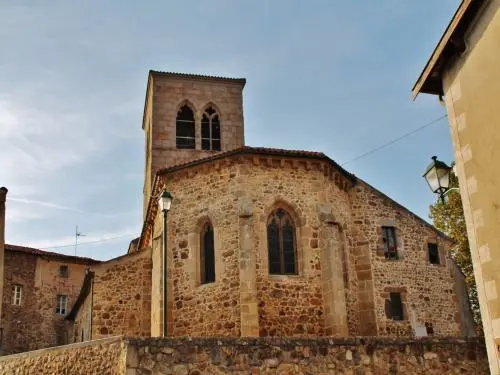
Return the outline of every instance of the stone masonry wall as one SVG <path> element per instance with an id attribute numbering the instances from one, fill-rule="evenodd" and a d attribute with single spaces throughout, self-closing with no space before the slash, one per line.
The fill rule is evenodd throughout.
<path id="1" fill-rule="evenodd" d="M 323 229 L 318 212 L 318 205 L 322 204 L 324 209 L 336 212 L 339 217 L 347 217 L 348 204 L 346 194 L 335 188 L 331 189 L 332 196 L 328 197 L 321 191 L 325 181 L 324 172 L 318 168 L 307 170 L 306 163 L 293 166 L 290 160 L 283 169 L 278 165 L 269 169 L 267 160 L 250 160 L 222 163 L 216 167 L 189 172 L 189 177 L 176 174 L 166 179 L 168 189 L 174 194 L 174 202 L 168 216 L 169 255 L 172 254 L 168 272 L 173 298 L 169 303 L 171 310 L 168 316 L 172 329 L 169 334 L 176 336 L 185 335 L 197 336 L 216 335 L 247 336 L 304 335 L 347 334 L 347 324 L 342 322 L 343 332 L 334 332 L 325 328 L 325 316 L 328 311 L 331 320 L 338 316 L 346 316 L 345 301 L 336 303 L 338 314 L 334 312 L 335 306 L 325 307 L 323 275 L 320 261 L 327 242 L 321 237 Z M 297 228 L 299 271 L 298 276 L 277 276 L 268 274 L 267 254 L 266 221 L 271 210 L 279 206 L 285 207 L 294 218 Z M 202 286 L 199 281 L 199 260 L 200 228 L 206 220 L 211 220 L 215 234 L 216 282 Z M 161 253 L 161 240 L 162 218 L 159 212 L 156 217 L 153 245 L 153 269 L 161 272 Z M 241 239 L 248 233 L 251 259 L 243 261 Z M 345 289 L 342 276 L 334 282 L 340 288 L 343 301 Z M 157 289 L 160 298 L 152 304 L 158 309 L 162 306 L 160 288 Z M 153 274 L 153 280 L 160 280 L 161 275 Z M 246 272 L 255 274 L 246 280 Z M 249 327 L 240 327 L 241 322 L 248 326 L 252 322 Z M 329 202 L 335 202 L 334 209 Z"/>
<path id="2" fill-rule="evenodd" d="M 460 308 L 455 292 L 455 280 L 445 262 L 449 242 L 428 224 L 360 180 L 349 192 L 337 177 L 332 178 L 325 162 L 249 155 L 232 157 L 168 174 L 162 180 L 175 197 L 168 218 L 168 297 L 169 335 L 215 336 L 324 336 L 372 335 L 413 336 L 410 322 L 432 325 L 435 335 L 459 335 L 461 331 Z M 298 275 L 270 275 L 268 271 L 266 223 L 269 213 L 281 206 L 291 214 L 296 226 Z M 152 332 L 160 333 L 162 310 L 162 214 L 157 212 L 154 224 L 153 243 L 153 291 Z M 215 236 L 216 282 L 200 285 L 200 229 L 207 220 L 213 224 Z M 386 260 L 383 255 L 382 229 L 384 225 L 395 226 L 400 256 L 399 260 Z M 401 292 L 406 318 L 402 321 L 394 321 L 387 317 L 387 303 L 391 292 Z M 427 252 L 427 242 L 435 242 L 439 245 L 441 265 L 429 264 Z"/>
<path id="3" fill-rule="evenodd" d="M 52 375 L 56 374 L 87 375 L 125 375 L 126 347 L 121 338 L 109 338 L 89 342 L 70 345 L 7 356 L 0 357 L 0 373 L 3 375 Z"/>
<path id="4" fill-rule="evenodd" d="M 41 313 L 37 308 L 36 293 L 35 289 L 36 257 L 28 254 L 23 254 L 5 251 L 5 274 L 3 298 L 2 325 L 3 331 L 2 336 L 2 353 L 7 354 L 38 349 L 41 332 L 38 329 L 38 325 L 34 325 L 33 322 L 41 322 Z M 19 306 L 13 304 L 13 288 L 15 284 L 23 286 L 23 298 Z"/>
<path id="5" fill-rule="evenodd" d="M 148 92 L 148 104 L 145 115 L 146 161 L 144 192 L 145 196 L 144 205 L 146 209 L 149 198 L 152 181 L 158 169 L 210 155 L 215 151 L 201 151 L 201 118 L 205 109 L 210 105 L 218 111 L 221 124 L 221 151 L 230 150 L 244 145 L 242 84 L 236 81 L 213 79 L 200 79 L 169 77 L 155 74 Z M 196 149 L 176 149 L 176 121 L 177 111 L 185 102 L 195 111 L 196 133 Z"/>
<path id="6" fill-rule="evenodd" d="M 52 257 L 48 258 L 21 252 L 6 250 L 5 255 L 5 286 L 3 296 L 2 329 L 3 327 L 2 348 L 4 354 L 16 353 L 30 350 L 34 350 L 67 343 L 69 339 L 66 335 L 64 317 L 69 311 L 77 297 L 83 281 L 86 264 L 70 263 L 66 260 L 61 260 Z M 62 315 L 56 314 L 57 295 L 66 295 L 68 298 L 66 314 Z M 13 289 L 15 284 L 22 285 L 22 297 L 20 306 L 13 304 Z M 60 265 L 66 265 L 68 269 L 68 277 L 60 277 L 59 272 Z"/>
<path id="7" fill-rule="evenodd" d="M 93 285 L 91 285 L 89 294 L 88 294 L 80 308 L 74 320 L 72 327 L 68 331 L 71 335 L 69 343 L 75 343 L 80 342 L 87 341 L 92 339 L 92 314 L 93 292 Z M 70 322 L 67 326 L 71 326 Z"/>
<path id="8" fill-rule="evenodd" d="M 358 375 L 379 374 L 424 375 L 465 374 L 484 375 L 489 374 L 484 344 L 478 340 L 465 341 L 451 338 L 420 341 L 411 340 L 369 339 L 356 338 L 350 339 L 333 339 L 329 338 L 309 339 L 224 339 L 220 338 L 206 339 L 137 339 L 129 338 L 127 355 L 127 375 L 165 374 L 184 375 L 219 374 L 302 374 L 312 375 L 343 374 Z"/>
<path id="9" fill-rule="evenodd" d="M 352 234 L 352 241 L 358 245 L 357 254 L 364 254 L 357 259 L 358 279 L 360 283 L 364 283 L 367 296 L 372 291 L 373 299 L 360 298 L 360 302 L 369 300 L 373 301 L 374 315 L 378 335 L 399 336 L 408 336 L 412 333 L 411 322 L 412 318 L 421 325 L 431 324 L 435 335 L 447 336 L 461 334 L 460 308 L 455 291 L 455 280 L 447 266 L 446 259 L 451 242 L 414 215 L 399 207 L 366 184 L 360 181 L 352 192 L 352 207 L 353 223 L 356 230 Z M 385 259 L 382 237 L 382 226 L 391 226 L 396 228 L 398 260 Z M 402 295 L 405 318 L 403 321 L 393 321 L 387 314 L 386 310 L 390 292 L 398 292 Z M 439 249 L 440 265 L 431 264 L 428 259 L 427 242 L 437 243 Z M 361 264 L 368 264 L 366 269 L 361 268 Z M 363 316 L 365 322 L 371 318 Z M 360 291 L 360 297 L 365 295 Z"/>
<path id="10" fill-rule="evenodd" d="M 34 374 L 45 375 L 60 374 L 83 375 L 93 374 L 106 375 L 158 375 L 162 374 L 183 375 L 222 374 L 276 374 L 319 375 L 336 374 L 365 375 L 374 374 L 411 375 L 422 374 L 431 375 L 464 374 L 484 375 L 489 374 L 484 344 L 480 339 L 463 340 L 454 338 L 430 339 L 422 340 L 367 338 L 338 339 L 328 338 L 297 339 L 285 338 L 261 338 L 253 339 L 219 338 L 124 338 L 116 337 L 8 356 L 0 357 L 0 372 L 4 375 L 23 375 Z"/>
<path id="11" fill-rule="evenodd" d="M 92 329 L 92 339 L 122 334 L 141 336 L 149 336 L 151 328 L 150 314 L 151 310 L 151 250 L 146 250 L 141 252 L 129 254 L 106 262 L 94 267 L 93 296 Z M 85 309 L 80 312 L 85 315 Z"/>

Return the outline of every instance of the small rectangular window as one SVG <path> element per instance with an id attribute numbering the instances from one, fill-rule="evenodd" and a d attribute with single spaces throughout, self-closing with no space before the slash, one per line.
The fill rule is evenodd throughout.
<path id="1" fill-rule="evenodd" d="M 429 262 L 432 264 L 440 264 L 439 253 L 438 249 L 438 245 L 434 243 L 428 243 L 428 248 Z"/>
<path id="2" fill-rule="evenodd" d="M 68 266 L 66 265 L 61 265 L 59 269 L 59 276 L 62 278 L 68 278 Z"/>
<path id="3" fill-rule="evenodd" d="M 384 247 L 384 255 L 386 259 L 398 259 L 397 244 L 397 242 L 395 232 L 395 228 L 393 227 L 389 227 L 383 226 L 385 227 L 382 227 Z"/>
<path id="4" fill-rule="evenodd" d="M 403 308 L 402 304 L 401 295 L 400 293 L 390 293 L 391 313 L 392 320 L 394 320 L 398 321 L 403 320 Z"/>
<path id="5" fill-rule="evenodd" d="M 13 288 L 13 305 L 21 305 L 22 299 L 22 294 L 23 286 L 21 285 L 14 285 Z"/>
<path id="6" fill-rule="evenodd" d="M 65 315 L 67 310 L 67 296 L 65 295 L 58 295 L 57 298 L 56 314 L 63 315 Z"/>

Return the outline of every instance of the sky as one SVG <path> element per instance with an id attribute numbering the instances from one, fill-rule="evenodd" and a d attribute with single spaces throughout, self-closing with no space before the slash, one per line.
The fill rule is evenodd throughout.
<path id="1" fill-rule="evenodd" d="M 434 155 L 449 163 L 454 159 L 447 120 L 443 119 L 406 138 L 357 160 L 353 159 L 445 115 L 445 109 L 434 96 L 421 95 L 413 102 L 411 89 L 458 5 L 459 0 L 382 0 L 376 1 L 290 0 L 74 1 L 0 1 L 0 185 L 8 188 L 6 235 L 7 243 L 30 246 L 73 255 L 76 225 L 82 234 L 76 254 L 103 260 L 126 254 L 129 241 L 139 235 L 142 225 L 142 196 L 144 161 L 144 137 L 141 124 L 148 70 L 157 70 L 247 78 L 244 94 L 245 140 L 247 145 L 321 151 L 361 178 L 428 221 L 428 206 L 436 200 L 421 175 Z"/>

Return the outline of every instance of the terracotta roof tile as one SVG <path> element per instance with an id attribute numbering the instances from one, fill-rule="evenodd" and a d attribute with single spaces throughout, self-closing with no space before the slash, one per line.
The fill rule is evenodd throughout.
<path id="1" fill-rule="evenodd" d="M 35 248 L 28 247 L 22 246 L 17 245 L 5 244 L 5 250 L 23 253 L 38 256 L 49 258 L 55 258 L 69 262 L 91 264 L 102 263 L 100 261 L 85 257 L 74 256 L 58 253 L 46 251 Z"/>
<path id="2" fill-rule="evenodd" d="M 237 82 L 243 84 L 247 83 L 245 78 L 235 78 L 216 76 L 207 75 L 193 74 L 185 73 L 169 72 L 150 70 L 151 75 L 163 76 L 175 78 L 185 78 L 201 80 L 215 80 L 228 81 Z"/>

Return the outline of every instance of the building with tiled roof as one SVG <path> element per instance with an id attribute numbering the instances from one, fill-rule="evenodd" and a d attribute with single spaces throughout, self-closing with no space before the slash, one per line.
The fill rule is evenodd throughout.
<path id="1" fill-rule="evenodd" d="M 143 228 L 140 237 L 132 242 L 125 256 L 92 267 L 68 319 L 72 324 L 71 340 L 79 341 L 121 334 L 153 336 L 230 336 L 237 337 L 274 336 L 357 336 L 470 335 L 474 332 L 462 275 L 448 256 L 452 241 L 428 223 L 348 171 L 321 152 L 254 147 L 246 146 L 244 140 L 243 91 L 245 80 L 239 79 L 150 71 L 148 80 L 142 125 L 146 139 L 145 151 Z M 167 189 L 173 196 L 168 214 L 158 204 Z"/>
<path id="2" fill-rule="evenodd" d="M 4 244 L 3 306 L 0 324 L 1 334 L 1 350 L 3 354 L 10 354 L 64 344 L 68 341 L 67 332 L 64 319 L 75 302 L 82 286 L 86 270 L 101 262 L 88 258 L 73 256 L 42 250 L 35 248 L 8 244 Z"/>

